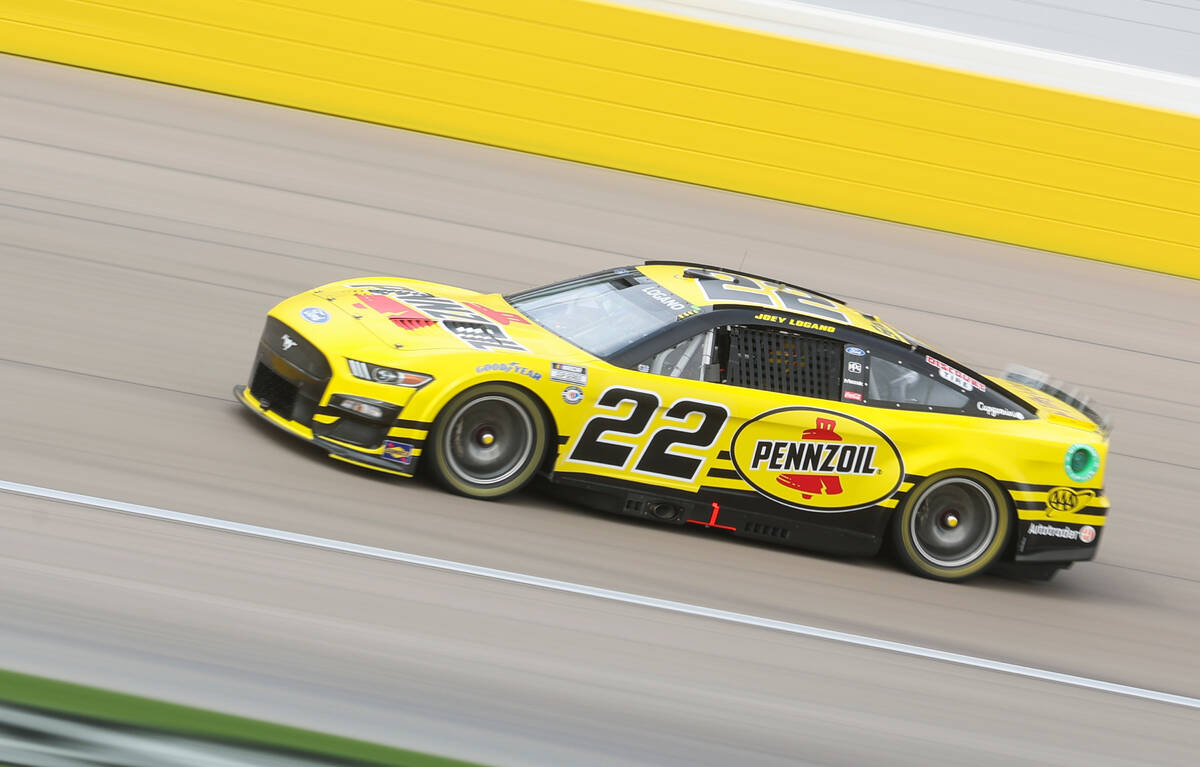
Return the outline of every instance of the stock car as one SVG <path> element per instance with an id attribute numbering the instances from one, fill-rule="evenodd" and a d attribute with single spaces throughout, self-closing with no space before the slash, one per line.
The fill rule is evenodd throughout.
<path id="1" fill-rule="evenodd" d="M 595 509 L 827 552 L 871 557 L 887 544 L 909 570 L 926 577 L 957 582 L 998 566 L 1040 579 L 1095 554 L 1109 505 L 1102 488 L 1109 433 L 1106 421 L 1090 405 L 1033 374 L 986 377 L 839 299 L 781 281 L 703 264 L 654 261 L 635 267 L 621 267 L 503 296 L 410 279 L 375 277 L 334 282 L 285 300 L 269 311 L 247 386 L 235 386 L 235 397 L 256 415 L 346 463 L 407 478 L 421 469 L 450 491 L 473 498 L 498 500 L 521 489 L 536 476 L 574 501 Z"/>

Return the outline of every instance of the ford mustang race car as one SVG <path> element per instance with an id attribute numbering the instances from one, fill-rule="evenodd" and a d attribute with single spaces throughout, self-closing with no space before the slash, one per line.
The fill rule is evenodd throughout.
<path id="1" fill-rule="evenodd" d="M 906 567 L 926 577 L 960 581 L 998 565 L 1038 579 L 1095 554 L 1109 505 L 1102 488 L 1109 433 L 1104 420 L 1082 401 L 1025 372 L 1007 380 L 981 375 L 880 320 L 821 293 L 734 270 L 677 262 L 649 262 L 643 266 L 618 268 L 504 296 L 414 280 L 376 277 L 336 282 L 285 300 L 269 312 L 248 385 L 235 387 L 235 396 L 255 414 L 346 463 L 407 477 L 420 467 L 450 491 L 483 500 L 509 496 L 539 475 L 578 502 L 600 510 L 831 552 L 873 556 L 888 542 Z"/>

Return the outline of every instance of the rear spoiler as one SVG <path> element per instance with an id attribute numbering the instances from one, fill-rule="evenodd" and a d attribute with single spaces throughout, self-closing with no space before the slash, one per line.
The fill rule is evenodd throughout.
<path id="1" fill-rule="evenodd" d="M 1092 423 L 1096 424 L 1104 435 L 1108 436 L 1112 429 L 1110 417 L 1099 412 L 1092 406 L 1090 396 L 1083 393 L 1077 387 L 1065 388 L 1069 386 L 1065 382 L 1051 378 L 1047 373 L 1016 364 L 1007 366 L 1003 375 L 1005 379 L 1029 386 L 1056 398 L 1084 414 Z"/>

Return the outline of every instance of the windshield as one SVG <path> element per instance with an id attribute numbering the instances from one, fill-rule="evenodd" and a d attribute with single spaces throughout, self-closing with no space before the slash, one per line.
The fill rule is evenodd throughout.
<path id="1" fill-rule="evenodd" d="M 638 273 L 600 275 L 529 291 L 509 297 L 509 302 L 528 317 L 573 344 L 598 357 L 609 355 L 676 321 L 680 315 L 691 313 L 695 308 L 674 294 Z"/>

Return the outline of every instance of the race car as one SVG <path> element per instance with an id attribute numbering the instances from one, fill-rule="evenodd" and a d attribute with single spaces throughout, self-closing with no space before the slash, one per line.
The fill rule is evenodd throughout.
<path id="1" fill-rule="evenodd" d="M 887 543 L 907 568 L 926 577 L 957 582 L 998 566 L 1039 579 L 1095 554 L 1109 507 L 1102 485 L 1110 430 L 1092 407 L 1026 371 L 1007 379 L 981 375 L 879 319 L 810 289 L 722 267 L 661 261 L 613 269 L 507 295 L 489 294 L 411 279 L 376 277 L 343 280 L 287 299 L 269 311 L 248 385 L 235 387 L 235 397 L 255 414 L 343 462 L 407 478 L 421 469 L 451 492 L 484 500 L 510 496 L 538 476 L 575 502 L 604 511 L 840 554 L 875 555 Z"/>

